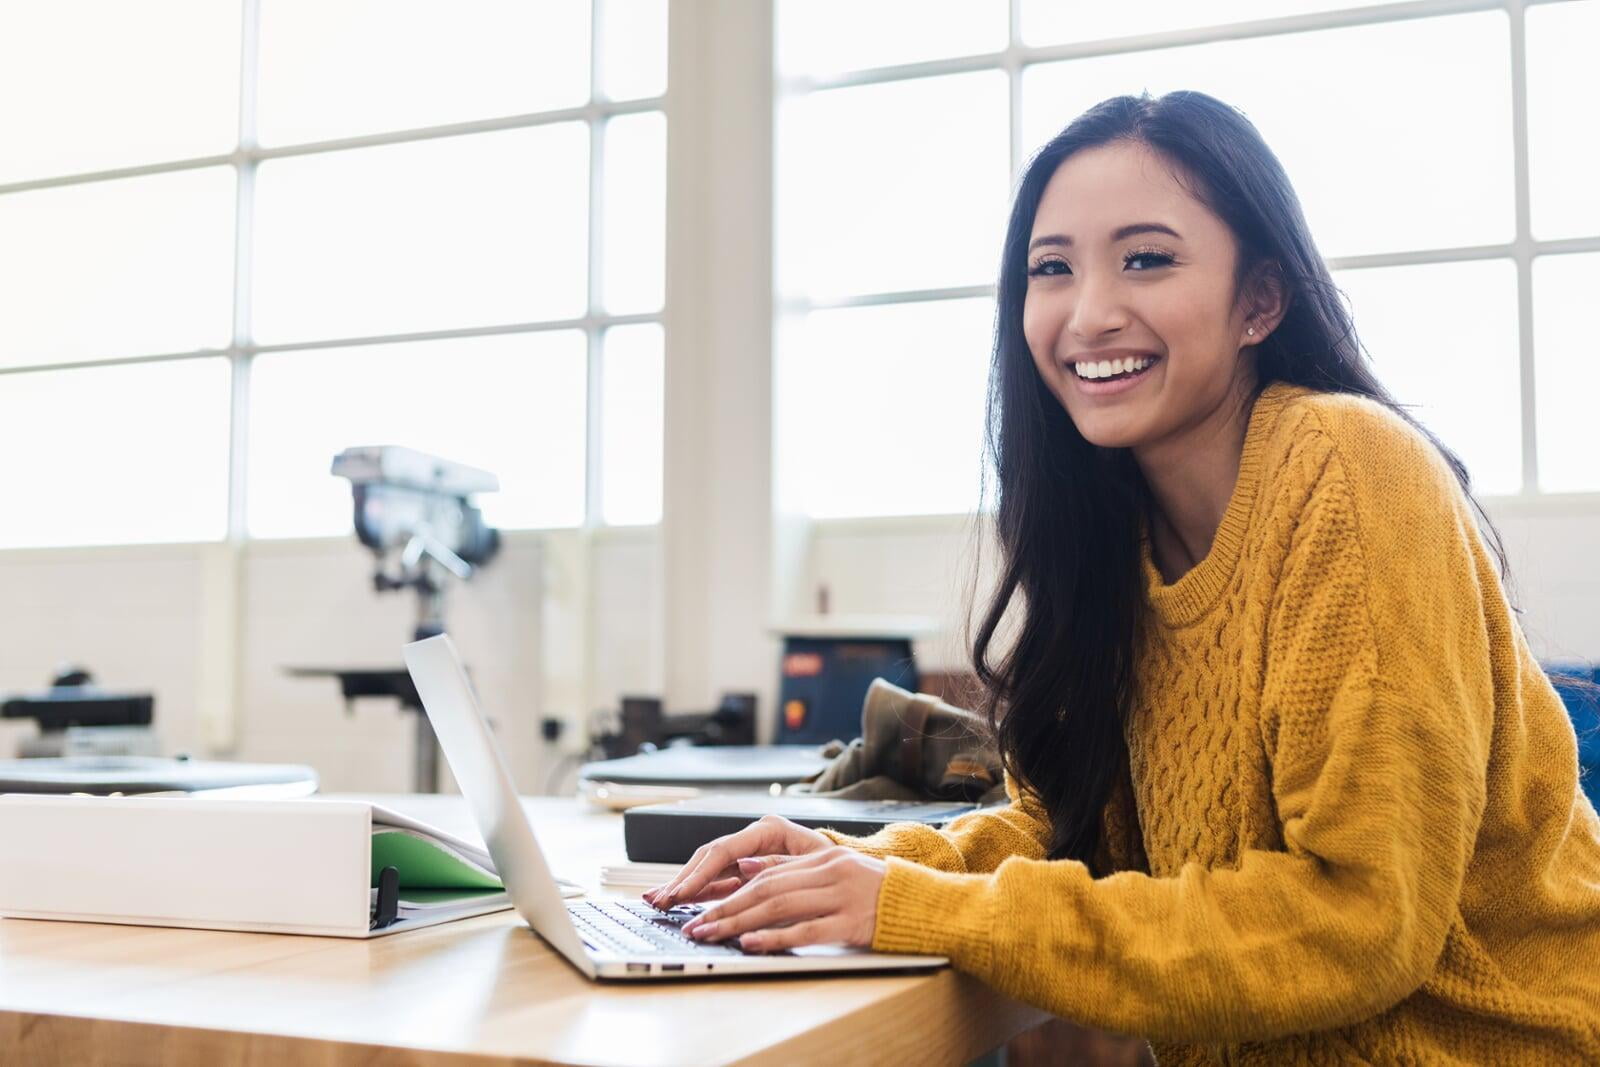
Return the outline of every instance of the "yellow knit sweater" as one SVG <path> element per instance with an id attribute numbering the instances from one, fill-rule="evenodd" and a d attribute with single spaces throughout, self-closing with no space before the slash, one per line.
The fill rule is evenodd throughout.
<path id="1" fill-rule="evenodd" d="M 1558 697 L 1528 649 L 1455 477 L 1426 439 L 1375 402 L 1275 383 L 1264 390 L 1249 419 L 1238 481 L 1207 558 L 1176 582 L 1165 585 L 1144 549 L 1149 619 L 1137 661 L 1138 695 L 1128 729 L 1129 771 L 1106 810 L 1105 877 L 1074 861 L 1045 861 L 1049 818 L 1033 795 L 1009 781 L 1010 807 L 962 817 L 943 831 L 903 823 L 866 838 L 830 837 L 887 859 L 873 948 L 939 954 L 1003 991 L 1084 1024 L 1150 1038 L 1160 1064 L 1600 1063 L 1600 817 L 1578 788 L 1575 735 Z"/>

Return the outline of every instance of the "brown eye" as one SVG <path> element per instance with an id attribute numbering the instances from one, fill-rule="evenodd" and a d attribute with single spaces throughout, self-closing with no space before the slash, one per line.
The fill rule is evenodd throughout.
<path id="1" fill-rule="evenodd" d="M 1153 266 L 1162 266 L 1169 265 L 1173 262 L 1172 257 L 1164 253 L 1146 251 L 1130 253 L 1124 260 L 1125 266 L 1137 260 L 1148 260 L 1153 261 Z M 1140 271 L 1152 269 L 1152 267 L 1144 267 Z"/>

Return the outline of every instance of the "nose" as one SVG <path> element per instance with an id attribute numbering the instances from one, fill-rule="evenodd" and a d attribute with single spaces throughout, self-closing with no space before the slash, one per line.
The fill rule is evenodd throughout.
<path id="1" fill-rule="evenodd" d="M 1073 304 L 1067 320 L 1068 331 L 1081 342 L 1090 343 L 1108 333 L 1113 333 L 1127 325 L 1128 318 L 1117 281 L 1086 273 L 1072 294 Z"/>

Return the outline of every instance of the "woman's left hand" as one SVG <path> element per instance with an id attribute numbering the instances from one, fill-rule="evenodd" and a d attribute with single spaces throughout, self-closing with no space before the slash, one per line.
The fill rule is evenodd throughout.
<path id="1" fill-rule="evenodd" d="M 710 906 L 683 927 L 683 933 L 697 940 L 720 941 L 737 936 L 745 950 L 766 952 L 819 943 L 841 943 L 853 946 L 870 946 L 875 932 L 877 899 L 887 868 L 884 862 L 840 845 L 765 867 L 732 895 Z"/>

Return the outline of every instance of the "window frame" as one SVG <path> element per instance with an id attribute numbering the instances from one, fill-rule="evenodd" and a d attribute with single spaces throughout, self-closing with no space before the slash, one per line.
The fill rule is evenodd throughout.
<path id="1" fill-rule="evenodd" d="M 255 137 L 261 0 L 241 0 L 242 20 L 237 137 L 234 149 L 227 153 L 0 183 L 0 195 L 219 166 L 233 167 L 236 179 L 231 341 L 228 347 L 1 366 L 0 382 L 4 375 L 186 360 L 226 356 L 231 371 L 229 463 L 226 542 L 251 541 L 247 523 L 250 380 L 254 357 L 266 353 L 302 352 L 408 341 L 427 341 L 576 329 L 584 333 L 587 361 L 583 531 L 604 527 L 602 366 L 604 337 L 610 327 L 647 323 L 667 326 L 666 295 L 660 308 L 650 312 L 610 313 L 605 310 L 603 249 L 605 140 L 608 121 L 621 115 L 662 112 L 672 137 L 668 94 L 614 101 L 603 90 L 605 0 L 590 0 L 589 100 L 581 106 L 262 148 Z M 583 121 L 589 133 L 586 310 L 580 317 L 351 337 L 319 338 L 279 344 L 258 344 L 253 340 L 251 308 L 255 187 L 259 164 L 268 160 L 572 122 Z M 41 549 L 71 549 L 75 545 L 37 546 Z"/>
<path id="2" fill-rule="evenodd" d="M 777 72 L 774 79 L 774 114 L 790 99 L 819 91 L 977 71 L 1002 70 L 1009 81 L 1010 171 L 1014 182 L 1026 160 L 1022 128 L 1022 78 L 1025 68 L 1044 63 L 1305 32 L 1497 10 L 1509 16 L 1515 232 L 1510 242 L 1329 258 L 1329 271 L 1481 260 L 1511 260 L 1516 268 L 1520 402 L 1521 488 L 1516 494 L 1484 494 L 1484 499 L 1508 510 L 1561 513 L 1600 511 L 1600 492 L 1552 493 L 1539 489 L 1532 265 L 1536 257 L 1600 252 L 1600 234 L 1574 238 L 1538 240 L 1531 234 L 1526 9 L 1566 0 L 1435 0 L 1382 4 L 1062 44 L 1029 46 L 1022 41 L 1021 0 L 1009 0 L 1007 45 L 1004 50 L 814 76 Z M 822 299 L 774 291 L 774 329 L 786 317 L 839 308 L 995 296 L 994 284 L 867 293 Z M 924 516 L 861 516 L 810 520 L 822 525 L 892 524 Z"/>

